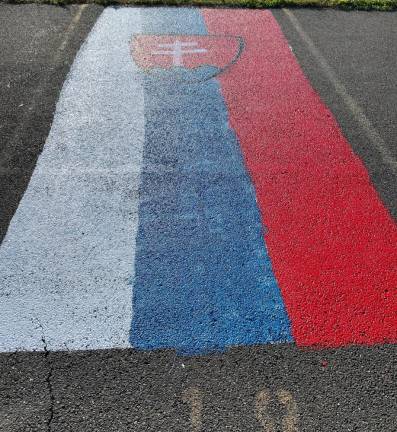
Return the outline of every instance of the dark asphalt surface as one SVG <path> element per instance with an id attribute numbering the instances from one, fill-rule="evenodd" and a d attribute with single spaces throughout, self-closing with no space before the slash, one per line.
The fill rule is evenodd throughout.
<path id="1" fill-rule="evenodd" d="M 73 19 L 80 10 L 75 5 L 67 8 L 28 5 L 24 6 L 0 5 L 0 48 L 1 52 L 0 71 L 0 233 L 0 241 L 3 239 L 10 221 L 26 188 L 50 128 L 58 96 L 64 80 L 76 53 L 101 11 L 101 7 L 91 7 L 83 11 L 79 21 L 75 26 Z"/>
<path id="2" fill-rule="evenodd" d="M 397 95 L 396 75 L 397 65 L 397 13 L 348 12 L 329 10 L 293 10 L 294 14 L 304 31 L 314 42 L 316 47 L 334 72 L 339 81 L 346 87 L 348 93 L 363 110 L 367 118 L 383 140 L 385 145 L 392 156 L 397 160 L 397 111 L 396 107 Z M 363 129 L 358 123 L 325 74 L 317 59 L 311 53 L 284 12 L 278 9 L 274 14 L 300 63 L 306 75 L 323 100 L 332 111 L 353 149 L 365 164 L 372 181 L 385 205 L 397 221 L 397 168 L 394 164 L 394 172 L 385 164 Z"/>
<path id="3" fill-rule="evenodd" d="M 228 354 L 192 358 L 176 357 L 173 352 L 142 353 L 130 350 L 64 353 L 56 353 L 47 355 L 19 353 L 1 356 L 1 430 L 8 431 L 177 431 L 336 431 L 396 431 L 395 348 L 391 346 L 382 348 L 354 348 L 335 351 L 303 351 L 291 346 L 269 346 L 261 348 L 232 349 Z M 183 395 L 196 390 L 195 411 L 201 421 L 201 428 L 192 428 L 190 415 L 192 408 Z M 258 421 L 256 399 L 261 391 L 269 395 L 268 409 L 261 407 L 262 420 Z M 287 392 L 294 398 L 287 407 L 277 400 L 280 391 Z M 289 425 L 281 428 L 283 421 Z"/>
<path id="4" fill-rule="evenodd" d="M 336 350 L 302 350 L 290 345 L 237 348 L 220 355 L 196 357 L 177 357 L 172 350 L 144 353 L 133 350 L 113 350 L 61 353 L 22 353 L 0 354 L 0 431 L 7 431 L 244 431 L 395 431 L 397 423 L 396 347 L 355 347 Z M 73 19 L 79 11 L 77 6 L 66 8 L 0 5 L 0 98 L 1 170 L 0 193 L 0 224 L 2 237 L 24 191 L 48 133 L 58 95 L 74 55 L 101 11 L 99 7 L 91 6 L 83 10 L 79 21 L 73 24 Z M 396 104 L 397 14 L 298 10 L 294 14 L 349 93 L 359 104 L 391 153 L 396 157 L 397 115 Z M 325 74 L 282 10 L 274 12 L 306 74 L 334 114 L 355 151 L 363 160 L 383 201 L 395 218 L 397 213 L 397 193 L 395 173 L 382 159 Z"/>

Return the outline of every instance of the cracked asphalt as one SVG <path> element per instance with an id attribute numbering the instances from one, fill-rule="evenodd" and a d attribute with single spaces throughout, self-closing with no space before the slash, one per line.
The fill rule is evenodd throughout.
<path id="1" fill-rule="evenodd" d="M 45 333 L 42 338 L 44 352 L 0 353 L 0 431 L 188 431 L 342 431 L 395 432 L 397 423 L 396 345 L 348 347 L 337 349 L 304 349 L 288 344 L 233 348 L 223 353 L 198 356 L 179 356 L 172 350 L 145 352 L 132 349 L 115 349 L 76 351 L 48 351 Z M 397 157 L 395 142 L 397 134 L 397 87 L 395 83 L 397 66 L 397 13 L 344 12 L 328 10 L 293 10 L 300 27 L 283 10 L 275 10 L 274 14 L 307 77 L 333 113 L 355 152 L 361 158 L 382 201 L 396 221 L 397 211 L 396 171 L 391 161 Z M 77 52 L 102 10 L 99 6 L 73 6 L 65 8 L 29 5 L 20 6 L 0 4 L 0 132 L 1 136 L 0 209 L 0 242 L 5 235 L 11 219 L 23 195 L 50 129 L 57 100 L 67 74 Z M 355 101 L 361 110 L 352 109 L 351 100 Z M 315 52 L 309 41 L 315 41 Z"/>
<path id="2" fill-rule="evenodd" d="M 395 412 L 396 402 L 395 374 L 396 364 L 395 347 L 353 348 L 325 351 L 299 350 L 294 346 L 235 348 L 224 354 L 198 357 L 178 357 L 171 351 L 147 353 L 130 350 L 113 350 L 60 353 L 25 353 L 3 354 L 1 358 L 1 428 L 6 431 L 71 431 L 75 430 L 110 431 L 154 431 L 163 430 L 182 431 L 191 430 L 191 407 L 184 396 L 191 390 L 197 391 L 201 402 L 201 420 L 202 430 L 260 431 L 270 427 L 274 430 L 325 431 L 394 431 L 396 422 Z M 258 419 L 258 396 L 264 392 L 269 396 L 268 415 Z M 281 390 L 292 396 L 295 408 L 289 410 L 276 398 Z M 294 427 L 280 429 L 287 418 Z"/>

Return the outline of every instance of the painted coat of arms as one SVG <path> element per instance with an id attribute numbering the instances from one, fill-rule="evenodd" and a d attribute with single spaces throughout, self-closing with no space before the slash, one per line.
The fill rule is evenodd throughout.
<path id="1" fill-rule="evenodd" d="M 243 50 L 244 44 L 242 38 L 235 36 L 211 35 L 135 35 L 132 40 L 131 45 L 131 53 L 134 60 L 137 65 L 146 72 L 161 71 L 170 71 L 174 74 L 183 72 L 187 75 L 191 77 L 195 75 L 204 78 L 210 78 L 224 71 L 237 61 Z"/>

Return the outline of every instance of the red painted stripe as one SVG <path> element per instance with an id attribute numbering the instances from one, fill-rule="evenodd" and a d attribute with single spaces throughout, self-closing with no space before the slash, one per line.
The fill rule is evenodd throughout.
<path id="1" fill-rule="evenodd" d="M 299 345 L 339 346 L 352 343 L 369 344 L 397 341 L 397 227 L 380 200 L 361 161 L 353 152 L 340 130 L 333 116 L 313 89 L 301 70 L 272 14 L 268 11 L 204 10 L 203 14 L 210 33 L 243 36 L 246 46 L 241 58 L 230 70 L 219 77 L 224 97 L 229 110 L 230 122 L 240 141 L 247 165 L 255 186 L 259 205 L 267 233 L 265 238 L 274 268 L 292 324 L 294 338 Z"/>

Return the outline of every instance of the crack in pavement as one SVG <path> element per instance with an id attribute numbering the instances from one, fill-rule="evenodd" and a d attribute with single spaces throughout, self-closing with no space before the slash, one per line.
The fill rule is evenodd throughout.
<path id="1" fill-rule="evenodd" d="M 53 372 L 53 366 L 52 362 L 49 358 L 50 352 L 48 351 L 46 342 L 44 336 L 42 339 L 44 346 L 44 356 L 49 366 L 49 371 L 47 375 L 46 380 L 48 390 L 50 398 L 49 415 L 49 416 L 47 424 L 47 431 L 50 432 L 52 431 L 52 423 L 54 416 L 54 410 L 55 398 L 53 392 L 52 380 Z"/>
<path id="2" fill-rule="evenodd" d="M 45 380 L 46 382 L 50 400 L 48 417 L 47 424 L 47 431 L 50 432 L 52 431 L 52 424 L 54 416 L 54 411 L 55 399 L 53 391 L 52 379 L 53 375 L 53 364 L 50 358 L 50 352 L 48 349 L 43 327 L 40 321 L 36 318 L 37 321 L 42 334 L 41 339 L 43 346 L 45 362 L 47 363 L 49 368 L 48 373 Z"/>

